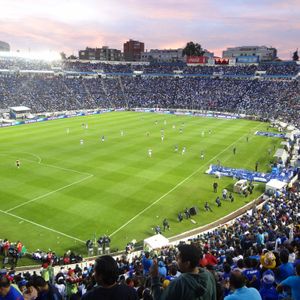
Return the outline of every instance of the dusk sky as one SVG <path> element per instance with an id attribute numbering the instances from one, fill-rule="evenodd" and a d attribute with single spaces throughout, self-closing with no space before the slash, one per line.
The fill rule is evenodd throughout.
<path id="1" fill-rule="evenodd" d="M 276 47 L 280 58 L 289 59 L 293 51 L 300 46 L 300 0 L 192 0 L 188 1 L 168 0 L 42 0 L 0 0 L 0 40 L 7 42 L 11 45 L 11 50 L 32 51 L 49 50 L 78 55 L 78 50 L 87 47 L 100 47 L 105 45 L 122 50 L 124 42 L 130 38 L 144 42 L 146 49 L 160 48 L 159 49 L 184 47 L 187 41 L 198 42 L 205 48 L 220 56 L 223 49 L 230 46 L 255 45 L 263 45 Z"/>

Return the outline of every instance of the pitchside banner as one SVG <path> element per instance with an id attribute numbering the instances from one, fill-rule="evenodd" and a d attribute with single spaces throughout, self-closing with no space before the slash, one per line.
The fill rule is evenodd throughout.
<path id="1" fill-rule="evenodd" d="M 257 56 L 240 56 L 236 58 L 236 62 L 239 63 L 258 63 L 259 61 L 259 57 Z"/>
<path id="2" fill-rule="evenodd" d="M 206 64 L 208 60 L 208 57 L 202 56 L 187 56 L 187 64 Z"/>
<path id="3" fill-rule="evenodd" d="M 229 63 L 229 59 L 223 58 L 215 58 L 214 60 L 216 65 L 228 65 Z"/>

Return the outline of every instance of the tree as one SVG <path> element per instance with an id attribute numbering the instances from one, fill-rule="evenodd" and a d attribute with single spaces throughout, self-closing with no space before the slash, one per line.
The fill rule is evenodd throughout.
<path id="1" fill-rule="evenodd" d="M 78 58 L 76 56 L 72 54 L 72 55 L 69 56 L 68 59 L 74 60 Z"/>
<path id="2" fill-rule="evenodd" d="M 62 60 L 66 60 L 67 58 L 65 53 L 64 52 L 60 52 L 60 55 Z"/>
<path id="3" fill-rule="evenodd" d="M 299 60 L 298 49 L 293 53 L 293 61 L 298 61 Z"/>
<path id="4" fill-rule="evenodd" d="M 205 52 L 202 48 L 200 44 L 192 42 L 188 42 L 183 50 L 182 55 L 185 56 L 203 56 Z"/>

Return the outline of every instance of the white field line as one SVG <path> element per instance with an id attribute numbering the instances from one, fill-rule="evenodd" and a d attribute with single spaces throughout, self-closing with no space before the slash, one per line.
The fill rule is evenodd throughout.
<path id="1" fill-rule="evenodd" d="M 242 136 L 225 148 L 219 153 L 209 160 L 210 161 L 205 162 L 205 165 L 202 165 L 193 172 L 187 177 L 180 182 L 170 190 L 149 205 L 125 223 L 120 227 L 110 234 L 109 236 L 113 236 L 141 215 L 168 195 L 179 187 L 197 173 L 206 166 L 206 165 L 214 160 L 220 155 L 226 151 L 241 139 L 248 135 L 249 134 L 246 134 Z M 260 124 L 254 128 L 254 130 L 258 127 L 260 126 Z"/>
<path id="2" fill-rule="evenodd" d="M 20 153 L 29 154 L 37 158 L 39 160 L 37 161 L 24 158 L 22 158 L 22 160 L 35 163 L 49 167 L 50 167 L 66 171 L 68 171 L 84 175 L 92 175 L 92 174 L 84 172 L 81 172 L 73 169 L 67 168 L 62 167 L 50 164 L 42 163 L 42 158 L 39 156 L 33 153 L 25 152 L 18 152 Z M 12 153 L 0 153 L 0 155 L 4 156 L 8 156 L 12 157 L 15 155 Z"/>
<path id="3" fill-rule="evenodd" d="M 44 229 L 55 233 L 63 236 L 77 241 L 85 244 L 85 241 L 82 240 L 64 233 L 51 228 L 45 226 L 29 220 L 16 215 L 12 214 L 7 211 L 0 210 L 1 213 L 5 214 L 20 220 L 31 224 Z"/>
<path id="4" fill-rule="evenodd" d="M 21 207 L 30 203 L 46 197 L 51 195 L 62 190 L 74 185 L 82 182 L 94 176 L 91 173 L 90 175 L 82 179 L 81 179 L 69 184 L 55 190 L 39 196 L 30 200 L 24 202 L 16 206 L 5 211 L 5 213 L 7 213 L 11 211 Z"/>
<path id="5" fill-rule="evenodd" d="M 41 163 L 42 162 L 42 158 L 39 156 L 33 153 L 27 152 L 19 152 L 21 153 L 28 154 L 33 156 L 37 158 L 38 159 L 38 163 Z"/>

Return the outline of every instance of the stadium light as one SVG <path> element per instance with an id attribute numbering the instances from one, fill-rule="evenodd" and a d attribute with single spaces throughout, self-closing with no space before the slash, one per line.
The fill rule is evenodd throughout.
<path id="1" fill-rule="evenodd" d="M 58 52 L 50 51 L 40 51 L 36 52 L 26 51 L 12 51 L 8 52 L 0 52 L 0 57 L 13 57 L 29 59 L 36 60 L 52 61 L 57 60 L 61 60 L 61 57 L 59 53 Z"/>

